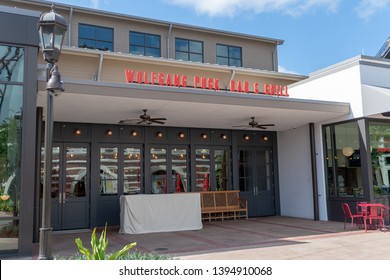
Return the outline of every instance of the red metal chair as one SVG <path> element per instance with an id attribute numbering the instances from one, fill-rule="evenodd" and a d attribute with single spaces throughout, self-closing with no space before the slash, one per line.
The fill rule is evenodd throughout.
<path id="1" fill-rule="evenodd" d="M 344 214 L 344 230 L 346 227 L 346 222 L 348 218 L 351 219 L 351 231 L 353 228 L 355 218 L 356 219 L 360 220 L 360 225 L 362 224 L 363 216 L 363 214 L 361 213 L 353 214 L 350 209 L 349 205 L 346 203 L 342 203 L 342 207 Z"/>
<path id="2" fill-rule="evenodd" d="M 367 220 L 369 220 L 370 224 L 370 228 L 373 228 L 373 221 L 378 221 L 379 225 L 378 226 L 380 230 L 384 229 L 384 205 L 380 204 L 368 204 L 366 205 L 367 209 L 366 213 L 363 215 L 364 225 L 365 230 L 367 233 Z"/>

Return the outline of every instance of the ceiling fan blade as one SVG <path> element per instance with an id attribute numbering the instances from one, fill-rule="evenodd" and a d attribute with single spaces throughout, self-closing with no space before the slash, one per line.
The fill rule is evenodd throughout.
<path id="1" fill-rule="evenodd" d="M 155 120 L 159 121 L 168 120 L 165 118 L 150 118 L 151 121 L 155 121 Z"/>
<path id="2" fill-rule="evenodd" d="M 151 119 L 150 122 L 153 123 L 151 122 L 155 123 L 164 124 L 165 122 L 159 120 L 153 119 Z"/>
<path id="3" fill-rule="evenodd" d="M 263 129 L 267 129 L 267 127 L 272 126 L 274 126 L 274 124 L 261 124 L 254 126 L 257 128 Z"/>

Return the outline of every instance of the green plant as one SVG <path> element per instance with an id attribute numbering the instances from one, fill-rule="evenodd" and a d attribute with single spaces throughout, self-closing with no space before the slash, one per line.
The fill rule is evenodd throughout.
<path id="1" fill-rule="evenodd" d="M 99 240 L 96 237 L 96 227 L 93 231 L 91 237 L 91 244 L 92 252 L 83 246 L 82 240 L 80 238 L 76 238 L 75 241 L 80 252 L 82 254 L 86 257 L 87 260 L 115 260 L 127 254 L 128 251 L 135 246 L 136 246 L 136 242 L 128 244 L 120 250 L 109 254 L 106 253 L 108 242 L 107 235 L 106 237 L 107 224 L 101 234 Z"/>

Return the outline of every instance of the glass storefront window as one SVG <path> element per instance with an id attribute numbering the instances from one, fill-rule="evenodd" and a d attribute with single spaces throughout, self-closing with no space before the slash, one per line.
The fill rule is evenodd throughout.
<path id="1" fill-rule="evenodd" d="M 118 193 L 118 147 L 101 147 L 100 150 L 100 191 L 101 195 L 114 195 Z"/>
<path id="2" fill-rule="evenodd" d="M 123 164 L 124 164 L 123 169 L 124 194 L 135 194 L 141 192 L 141 178 L 142 174 L 141 165 L 141 149 L 137 148 L 124 148 L 123 153 L 124 151 Z"/>
<path id="3" fill-rule="evenodd" d="M 370 122 L 369 125 L 370 142 L 371 152 L 372 169 L 373 185 L 373 191 L 375 196 L 390 196 L 390 124 L 382 122 Z"/>
<path id="4" fill-rule="evenodd" d="M 172 181 L 174 192 L 188 192 L 188 183 L 187 176 L 188 172 L 187 161 L 187 149 L 175 148 L 171 150 L 172 166 L 171 164 L 172 172 Z"/>
<path id="5" fill-rule="evenodd" d="M 151 148 L 150 151 L 151 171 L 152 193 L 157 194 L 164 193 L 168 193 L 167 184 L 167 150 L 163 148 Z"/>
<path id="6" fill-rule="evenodd" d="M 359 130 L 357 122 L 352 122 L 328 127 L 325 129 L 326 149 L 327 164 L 328 186 L 329 197 L 363 197 L 362 171 L 361 166 L 360 152 L 359 135 Z"/>
<path id="7" fill-rule="evenodd" d="M 21 131 L 23 97 L 24 67 L 24 48 L 0 45 L 0 143 L 0 251 L 10 251 L 18 249 L 19 223 L 20 187 L 20 177 Z"/>
<path id="8" fill-rule="evenodd" d="M 3 71 L 0 71 L 0 82 L 4 81 L 19 82 L 23 83 L 24 77 L 24 49 L 20 47 L 4 46 L 0 46 L 0 69 Z"/>
<path id="9" fill-rule="evenodd" d="M 216 149 L 214 152 L 215 174 L 215 181 L 216 189 L 219 190 L 228 190 L 229 187 L 230 175 L 229 169 L 230 163 L 229 157 L 228 150 L 222 149 Z"/>
<path id="10" fill-rule="evenodd" d="M 195 170 L 196 169 L 195 175 L 196 187 L 196 191 L 206 191 L 210 190 L 210 169 L 211 165 L 210 160 L 210 149 L 208 149 L 200 148 L 195 150 L 196 156 Z"/>

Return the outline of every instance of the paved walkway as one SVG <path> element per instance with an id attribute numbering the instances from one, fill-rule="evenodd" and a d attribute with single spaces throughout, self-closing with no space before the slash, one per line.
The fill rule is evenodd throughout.
<path id="1" fill-rule="evenodd" d="M 118 228 L 109 228 L 108 233 L 109 246 L 108 251 L 119 250 L 126 244 L 133 242 L 137 242 L 136 250 L 147 252 L 154 252 L 188 260 L 254 260 L 258 259 L 271 260 L 371 260 L 390 260 L 390 231 L 369 230 L 367 233 L 363 230 L 358 229 L 350 230 L 350 223 L 345 231 L 341 222 L 327 222 L 285 217 L 275 216 L 269 217 L 252 218 L 248 220 L 236 220 L 204 222 L 202 230 L 128 235 L 118 234 Z M 54 232 L 52 238 L 53 256 L 69 256 L 78 252 L 74 239 L 80 237 L 86 247 L 90 246 L 90 239 L 91 231 L 71 231 L 67 232 Z M 34 258 L 38 255 L 37 246 Z"/>

